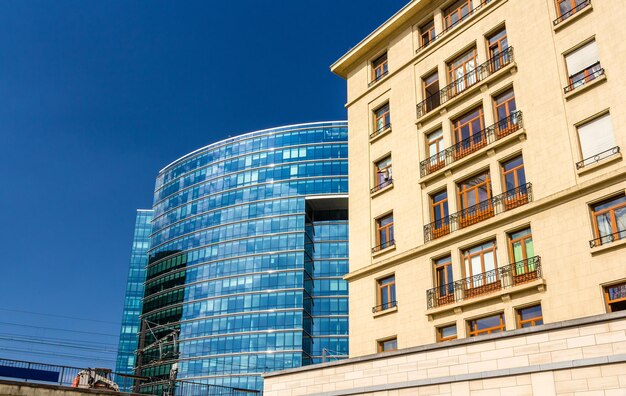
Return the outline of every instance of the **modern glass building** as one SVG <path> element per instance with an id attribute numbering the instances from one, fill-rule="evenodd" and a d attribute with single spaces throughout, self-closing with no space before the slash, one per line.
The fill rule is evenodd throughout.
<path id="1" fill-rule="evenodd" d="M 347 180 L 347 122 L 326 122 L 289 126 L 253 132 L 211 144 L 180 158 L 163 169 L 157 177 L 154 196 L 154 216 L 147 269 L 138 360 L 138 374 L 152 378 L 153 382 L 143 387 L 144 391 L 153 391 L 168 379 L 173 378 L 246 389 L 262 389 L 261 373 L 348 357 L 347 284 L 341 277 L 348 271 Z"/>
<path id="2" fill-rule="evenodd" d="M 148 260 L 147 254 L 150 240 L 152 217 L 152 210 L 137 210 L 127 285 L 125 297 L 116 364 L 116 373 L 134 374 L 135 364 L 135 352 L 137 348 L 141 309 L 144 292 L 145 270 Z M 128 381 L 118 380 L 118 384 L 128 383 Z"/>

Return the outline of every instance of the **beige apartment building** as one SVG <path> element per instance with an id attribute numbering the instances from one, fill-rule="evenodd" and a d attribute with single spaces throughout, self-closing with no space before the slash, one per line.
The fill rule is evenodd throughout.
<path id="1" fill-rule="evenodd" d="M 506 354 L 527 334 L 544 335 L 546 343 L 566 329 L 573 338 L 585 333 L 583 326 L 605 326 L 601 332 L 617 331 L 617 346 L 595 353 L 573 352 L 575 341 L 560 349 L 568 356 L 541 361 L 526 358 L 506 368 L 574 362 L 601 369 L 580 359 L 613 359 L 626 376 L 626 333 L 623 326 L 626 303 L 626 168 L 620 148 L 626 148 L 626 6 L 624 0 L 413 0 L 331 66 L 333 72 L 346 79 L 349 139 L 350 274 L 350 360 L 331 364 L 326 368 L 311 368 L 266 376 L 267 394 L 302 394 L 284 383 L 301 384 L 301 378 L 322 378 L 309 393 L 361 394 L 348 389 L 376 384 L 372 373 L 354 377 L 352 385 L 336 371 L 322 377 L 322 370 L 348 370 L 367 360 L 371 366 L 402 357 L 405 362 L 436 352 L 447 358 L 465 353 L 454 348 L 491 348 L 511 342 Z M 543 370 L 553 377 L 532 382 L 531 391 L 544 388 L 559 390 L 553 367 Z M 433 363 L 425 379 L 453 375 L 449 364 Z M 476 358 L 497 368 L 498 353 Z M 617 380 L 617 388 L 626 395 L 626 377 Z M 594 374 L 604 385 L 611 383 L 603 371 Z M 453 379 L 438 381 L 448 387 L 427 394 L 445 393 Z M 399 376 L 397 382 L 406 384 L 407 376 Z M 466 367 L 456 374 L 473 373 Z"/>

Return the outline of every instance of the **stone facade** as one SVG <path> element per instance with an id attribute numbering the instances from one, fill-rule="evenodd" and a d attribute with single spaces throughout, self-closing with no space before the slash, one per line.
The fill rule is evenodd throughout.
<path id="1" fill-rule="evenodd" d="M 264 394 L 268 396 L 330 395 L 468 395 L 477 396 L 506 395 L 572 395 L 626 395 L 626 312 L 618 312 L 501 333 L 462 339 L 355 358 L 298 369 L 266 374 Z"/>

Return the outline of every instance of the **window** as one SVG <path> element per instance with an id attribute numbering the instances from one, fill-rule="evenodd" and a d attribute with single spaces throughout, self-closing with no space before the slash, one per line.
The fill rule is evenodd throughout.
<path id="1" fill-rule="evenodd" d="M 510 210 L 519 206 L 526 204 L 529 200 L 527 183 L 524 170 L 524 165 L 522 156 L 518 156 L 501 164 L 503 181 L 505 192 L 505 198 L 503 202 L 506 210 Z"/>
<path id="2" fill-rule="evenodd" d="M 482 108 L 477 108 L 459 117 L 452 122 L 453 133 L 456 140 L 457 145 L 454 152 L 455 159 L 459 159 L 485 146 L 487 142 L 483 131 L 484 127 L 484 121 Z"/>
<path id="3" fill-rule="evenodd" d="M 375 135 L 390 127 L 390 108 L 388 103 L 374 111 L 375 119 L 374 123 Z"/>
<path id="4" fill-rule="evenodd" d="M 393 275 L 377 280 L 377 290 L 378 288 L 377 297 L 379 310 L 385 310 L 396 306 L 395 276 L 396 275 Z"/>
<path id="5" fill-rule="evenodd" d="M 614 285 L 604 287 L 605 299 L 607 306 L 608 312 L 614 312 L 626 310 L 626 283 L 615 284 Z"/>
<path id="6" fill-rule="evenodd" d="M 463 251 L 463 259 L 465 278 L 463 286 L 465 289 L 465 298 L 470 298 L 496 290 L 500 289 L 500 282 L 498 278 L 496 254 L 496 245 L 495 241 L 492 241 L 467 249 Z"/>
<path id="7" fill-rule="evenodd" d="M 533 306 L 521 308 L 517 309 L 517 316 L 518 328 L 522 328 L 531 327 L 543 324 L 543 321 L 541 305 L 538 304 Z"/>
<path id="8" fill-rule="evenodd" d="M 444 150 L 443 143 L 444 145 L 442 129 L 430 133 L 426 136 L 427 140 L 427 146 L 428 150 L 427 154 L 429 157 L 433 157 L 440 153 Z"/>
<path id="9" fill-rule="evenodd" d="M 588 0 L 556 0 L 556 5 L 558 17 L 556 23 L 560 22 L 566 19 L 570 16 L 577 12 L 581 9 L 589 5 L 590 1 Z"/>
<path id="10" fill-rule="evenodd" d="M 579 139 L 581 154 L 581 160 L 577 165 L 577 169 L 594 163 L 612 154 L 617 145 L 616 144 L 611 123 L 610 114 L 607 113 L 596 118 L 577 127 L 577 131 Z"/>
<path id="11" fill-rule="evenodd" d="M 441 98 L 439 92 L 439 86 L 438 73 L 439 72 L 435 71 L 427 76 L 423 78 L 422 82 L 423 88 L 423 94 L 425 106 L 425 112 L 428 112 L 437 107 L 441 104 Z"/>
<path id="12" fill-rule="evenodd" d="M 377 191 L 393 183 L 392 178 L 392 164 L 391 155 L 375 163 L 375 186 L 372 192 Z"/>
<path id="13" fill-rule="evenodd" d="M 592 211 L 594 230 L 596 245 L 600 245 L 612 242 L 626 237 L 626 196 L 621 195 L 599 203 L 592 206 Z"/>
<path id="14" fill-rule="evenodd" d="M 564 89 L 566 93 L 577 88 L 594 79 L 602 74 L 597 47 L 595 40 L 592 40 L 584 45 L 565 56 L 566 64 L 569 77 L 568 82 L 569 85 Z"/>
<path id="15" fill-rule="evenodd" d="M 380 250 L 394 245 L 394 232 L 393 213 L 380 218 L 376 220 L 377 232 L 377 242 L 378 246 L 373 250 L 376 251 Z"/>
<path id="16" fill-rule="evenodd" d="M 474 48 L 460 56 L 448 64 L 448 77 L 450 83 L 454 83 L 452 91 L 447 95 L 449 95 L 448 99 L 455 96 L 474 84 L 478 81 L 477 76 L 475 71 L 477 54 L 475 48 Z"/>
<path id="17" fill-rule="evenodd" d="M 456 25 L 468 15 L 469 15 L 471 7 L 471 0 L 456 0 L 452 5 L 445 9 L 444 14 L 444 28 L 448 29 Z"/>
<path id="18" fill-rule="evenodd" d="M 444 326 L 437 328 L 437 342 L 441 342 L 456 339 L 457 337 L 457 333 L 456 324 L 451 324 L 453 325 Z"/>
<path id="19" fill-rule="evenodd" d="M 426 23 L 419 28 L 420 36 L 420 45 L 422 48 L 427 46 L 433 41 L 434 41 L 436 36 L 435 31 L 434 20 L 430 20 L 430 21 Z"/>
<path id="20" fill-rule="evenodd" d="M 537 273 L 539 261 L 535 254 L 534 249 L 532 235 L 530 227 L 522 230 L 513 232 L 508 234 L 510 259 L 513 264 L 512 277 L 512 281 L 513 285 L 529 282 L 537 279 L 539 274 Z"/>
<path id="21" fill-rule="evenodd" d="M 385 352 L 390 351 L 397 350 L 397 338 L 392 338 L 390 339 L 378 341 L 378 352 Z"/>
<path id="22" fill-rule="evenodd" d="M 447 191 L 444 190 L 431 195 L 431 219 L 433 223 L 433 238 L 437 238 L 450 233 L 448 206 L 448 202 Z"/>
<path id="23" fill-rule="evenodd" d="M 454 294 L 453 275 L 451 257 L 447 256 L 448 257 L 441 258 L 434 261 L 435 279 L 437 292 L 438 306 L 454 302 Z"/>
<path id="24" fill-rule="evenodd" d="M 481 221 L 494 215 L 494 209 L 491 200 L 491 185 L 489 172 L 480 174 L 460 182 L 458 186 L 458 193 L 459 205 L 462 211 L 460 215 L 460 227 L 463 228 Z"/>
<path id="25" fill-rule="evenodd" d="M 386 75 L 387 75 L 388 71 L 387 53 L 384 54 L 372 61 L 372 82 L 377 81 Z"/>
<path id="26" fill-rule="evenodd" d="M 517 112 L 515 97 L 513 89 L 511 89 L 493 98 L 494 108 L 497 122 L 496 129 L 497 138 L 499 139 L 519 129 L 519 115 Z"/>
<path id="27" fill-rule="evenodd" d="M 491 72 L 495 72 L 504 66 L 509 63 L 508 44 L 506 29 L 502 28 L 502 29 L 487 38 L 488 50 L 490 61 L 490 66 Z"/>
<path id="28" fill-rule="evenodd" d="M 495 315 L 472 320 L 468 322 L 468 335 L 472 337 L 484 334 L 498 333 L 503 331 L 506 329 L 505 324 L 504 313 L 499 314 Z"/>

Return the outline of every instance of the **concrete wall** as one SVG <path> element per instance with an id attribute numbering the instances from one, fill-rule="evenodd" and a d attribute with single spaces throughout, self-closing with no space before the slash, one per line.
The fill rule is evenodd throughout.
<path id="1" fill-rule="evenodd" d="M 302 368 L 267 374 L 264 387 L 266 396 L 333 395 L 448 395 L 460 396 L 569 395 L 573 396 L 626 395 L 626 311 L 478 337 L 462 339 Z"/>
<path id="2" fill-rule="evenodd" d="M 0 396 L 78 396 L 82 395 L 103 396 L 122 395 L 122 393 L 100 390 L 81 389 L 54 385 L 29 383 L 13 381 L 0 381 Z M 132 395 L 130 394 L 124 393 L 124 395 Z"/>

